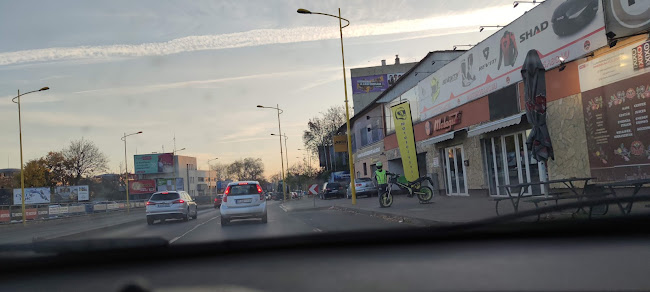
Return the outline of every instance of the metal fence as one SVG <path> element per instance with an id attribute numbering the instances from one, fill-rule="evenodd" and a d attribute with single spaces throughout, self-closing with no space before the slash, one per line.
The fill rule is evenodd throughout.
<path id="1" fill-rule="evenodd" d="M 124 211 L 128 208 L 126 201 L 105 201 L 101 202 L 77 203 L 34 204 L 25 206 L 25 215 L 26 219 L 31 221 L 48 220 L 103 213 Z M 0 205 L 0 224 L 8 224 L 22 222 L 22 205 Z M 129 204 L 131 209 L 144 208 L 147 200 L 131 200 Z"/>

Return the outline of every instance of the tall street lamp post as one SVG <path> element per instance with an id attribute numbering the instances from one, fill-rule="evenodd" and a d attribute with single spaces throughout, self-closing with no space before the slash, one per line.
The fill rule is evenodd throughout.
<path id="1" fill-rule="evenodd" d="M 341 12 L 339 7 L 339 15 L 337 16 L 329 14 L 316 12 L 312 12 L 308 10 L 304 9 L 298 9 L 297 12 L 301 14 L 312 14 L 323 15 L 333 17 L 338 19 L 339 21 L 340 38 L 342 58 L 343 75 L 345 99 L 346 117 L 348 149 L 348 157 L 350 172 L 350 176 L 351 182 L 354 182 L 354 166 L 352 154 L 351 139 L 350 119 L 348 101 L 347 87 L 347 83 L 345 67 L 345 63 L 343 41 L 342 29 L 346 27 L 350 24 L 349 20 L 341 17 Z M 356 206 L 356 191 L 355 184 L 351 183 L 352 204 Z M 348 23 L 344 26 L 342 24 L 342 20 L 344 20 Z"/>
<path id="2" fill-rule="evenodd" d="M 128 175 L 129 175 L 128 169 L 127 150 L 127 145 L 126 138 L 130 136 L 140 134 L 144 132 L 140 131 L 137 131 L 139 132 L 128 134 L 124 133 L 124 136 L 120 139 L 125 142 L 124 143 L 125 171 L 125 184 L 127 207 L 127 213 L 130 213 L 129 191 L 129 184 L 128 186 L 129 179 Z"/>
<path id="3" fill-rule="evenodd" d="M 287 169 L 287 173 L 289 173 L 289 168 L 290 168 L 288 160 L 288 156 L 289 156 L 288 152 L 287 141 L 288 137 L 285 135 L 279 135 L 272 133 L 271 135 L 275 136 L 279 136 L 284 137 L 285 147 L 284 146 L 285 151 L 284 153 L 286 161 Z"/>
<path id="4" fill-rule="evenodd" d="M 40 88 L 42 89 L 27 92 L 27 93 L 20 94 L 20 90 L 17 91 L 17 97 L 12 98 L 12 102 L 16 103 L 18 106 L 19 128 L 20 158 L 21 170 L 20 175 L 21 173 L 21 193 L 22 215 L 22 219 L 23 225 L 26 225 L 25 199 L 24 182 L 24 173 L 23 156 L 22 135 L 21 112 L 21 108 L 20 97 L 34 92 L 49 90 L 49 87 Z"/>
<path id="5" fill-rule="evenodd" d="M 282 185 L 283 191 L 284 201 L 287 201 L 286 185 L 284 169 L 283 151 L 282 146 L 282 137 L 279 137 L 281 157 L 281 162 L 282 170 L 281 174 L 283 183 Z M 278 122 L 278 127 L 279 135 L 282 135 L 281 129 L 280 118 L 280 114 L 284 111 L 279 108 L 279 104 L 276 104 L 276 107 L 268 107 L 260 105 L 257 105 L 258 108 L 274 109 L 277 110 Z"/>
<path id="6" fill-rule="evenodd" d="M 210 161 L 213 161 L 218 159 L 219 158 L 215 158 L 207 160 L 208 166 L 208 170 L 209 178 L 210 182 L 212 180 L 211 175 L 211 173 L 212 169 L 211 171 Z M 216 181 L 215 183 L 215 195 L 216 193 Z M 209 182 L 208 187 L 210 187 L 210 183 Z"/>

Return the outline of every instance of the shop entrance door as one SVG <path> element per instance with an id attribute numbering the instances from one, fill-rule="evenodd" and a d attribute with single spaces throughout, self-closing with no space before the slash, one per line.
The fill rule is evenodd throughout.
<path id="1" fill-rule="evenodd" d="M 466 169 L 463 161 L 465 160 L 463 147 L 460 145 L 446 148 L 444 158 L 445 165 L 446 187 L 447 195 L 468 195 L 467 184 Z"/>
<path id="2" fill-rule="evenodd" d="M 508 195 L 501 186 L 520 183 L 537 182 L 541 180 L 544 167 L 534 159 L 527 149 L 526 144 L 526 138 L 530 130 L 526 131 L 492 138 L 484 140 L 484 153 L 486 153 L 487 177 L 489 181 L 491 195 L 502 196 Z M 544 186 L 536 186 L 528 187 L 524 194 L 531 195 L 538 195 L 544 193 Z M 511 191 L 513 194 L 521 190 L 512 188 Z"/>

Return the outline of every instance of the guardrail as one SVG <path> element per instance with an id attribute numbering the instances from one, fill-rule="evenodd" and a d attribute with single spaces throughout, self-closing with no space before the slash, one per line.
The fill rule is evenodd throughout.
<path id="1" fill-rule="evenodd" d="M 92 214 L 114 212 L 124 211 L 128 208 L 126 201 L 111 201 L 110 202 L 78 203 L 37 204 L 31 205 L 26 205 L 25 214 L 26 219 L 30 221 L 48 220 L 88 215 Z M 22 205 L 0 205 L 0 225 L 22 222 Z M 144 208 L 146 200 L 138 201 L 131 200 L 129 204 L 131 209 Z"/>

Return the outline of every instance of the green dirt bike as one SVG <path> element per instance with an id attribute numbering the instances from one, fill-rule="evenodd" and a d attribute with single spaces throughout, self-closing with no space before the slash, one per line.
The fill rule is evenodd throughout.
<path id="1" fill-rule="evenodd" d="M 422 182 L 429 181 L 430 185 L 434 185 L 432 180 L 428 177 L 421 177 L 412 182 L 403 183 L 398 181 L 398 178 L 402 175 L 389 173 L 388 175 L 390 178 L 388 183 L 387 190 L 379 196 L 379 200 L 381 208 L 390 207 L 393 202 L 392 187 L 393 183 L 401 188 L 409 191 L 407 197 L 412 197 L 416 194 L 421 204 L 428 203 L 433 197 L 433 191 L 430 187 L 426 186 L 422 186 Z"/>

